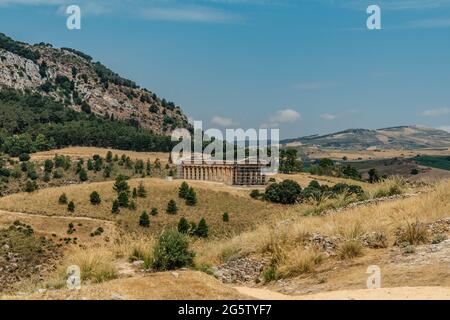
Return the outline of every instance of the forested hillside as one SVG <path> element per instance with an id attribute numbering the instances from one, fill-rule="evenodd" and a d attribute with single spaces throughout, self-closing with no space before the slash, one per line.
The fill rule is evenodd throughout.
<path id="1" fill-rule="evenodd" d="M 22 153 L 28 153 L 73 145 L 105 147 L 128 150 L 143 151 L 169 151 L 172 147 L 171 137 L 155 135 L 145 129 L 139 128 L 133 120 L 122 121 L 76 111 L 37 93 L 22 92 L 11 89 L 2 89 L 0 93 L 0 147 L 2 151 L 16 157 Z"/>

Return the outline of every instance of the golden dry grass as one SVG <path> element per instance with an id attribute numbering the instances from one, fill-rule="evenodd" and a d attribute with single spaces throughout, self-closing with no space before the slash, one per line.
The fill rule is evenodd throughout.
<path id="1" fill-rule="evenodd" d="M 391 246 L 395 241 L 395 233 L 398 227 L 406 228 L 408 222 L 431 222 L 441 218 L 448 217 L 450 210 L 450 181 L 444 181 L 437 185 L 432 192 L 428 192 L 412 198 L 384 202 L 374 205 L 369 205 L 345 210 L 335 215 L 321 216 L 301 216 L 292 212 L 287 212 L 283 218 L 285 222 L 270 221 L 262 223 L 254 230 L 240 234 L 226 242 L 211 242 L 204 244 L 204 250 L 199 248 L 200 256 L 196 258 L 204 263 L 208 261 L 215 262 L 220 261 L 225 253 L 243 254 L 264 253 L 275 246 L 290 249 L 292 245 L 309 234 L 317 232 L 327 236 L 337 235 L 349 239 L 351 234 L 376 231 L 385 233 Z"/>
<path id="2" fill-rule="evenodd" d="M 56 154 L 61 155 L 69 156 L 74 159 L 84 158 L 85 159 L 92 158 L 92 156 L 97 154 L 103 157 L 105 157 L 108 151 L 112 151 L 113 155 L 117 154 L 119 157 L 123 154 L 130 157 L 133 160 L 137 159 L 140 160 L 145 160 L 150 159 L 153 163 L 157 158 L 163 163 L 167 163 L 169 158 L 169 153 L 155 152 L 138 152 L 104 148 L 88 147 L 69 147 L 63 149 L 38 152 L 31 155 L 31 160 L 40 160 L 53 159 Z"/>
<path id="3" fill-rule="evenodd" d="M 427 155 L 449 155 L 450 149 L 426 149 L 404 150 L 391 150 L 369 151 L 368 150 L 362 151 L 334 150 L 329 150 L 309 149 L 307 153 L 309 157 L 313 159 L 328 158 L 335 160 L 341 160 L 346 157 L 350 160 L 360 160 L 358 159 L 366 160 L 373 159 L 371 160 L 390 158 L 398 157 L 399 158 L 407 158 L 414 157 L 418 154 Z"/>
<path id="4" fill-rule="evenodd" d="M 167 227 L 176 227 L 180 218 L 184 217 L 189 220 L 198 223 L 201 218 L 205 218 L 210 228 L 211 235 L 226 236 L 248 230 L 258 222 L 283 212 L 284 207 L 252 199 L 249 195 L 249 189 L 240 189 L 213 183 L 199 182 L 188 182 L 197 191 L 198 203 L 195 207 L 187 206 L 182 199 L 178 199 L 178 191 L 181 181 L 169 181 L 153 178 L 129 180 L 130 188 L 137 187 L 142 180 L 148 194 L 147 198 L 137 198 L 137 211 L 122 209 L 118 216 L 111 213 L 112 204 L 118 195 L 113 191 L 113 182 L 105 182 L 85 184 L 39 190 L 31 194 L 25 193 L 14 194 L 0 199 L 0 209 L 11 211 L 54 216 L 63 216 L 86 217 L 115 221 L 128 230 L 135 230 L 138 226 L 139 217 L 143 210 L 150 212 L 153 207 L 157 208 L 160 214 L 151 217 L 150 233 L 157 233 Z M 58 205 L 58 197 L 65 192 L 69 201 L 74 200 L 76 208 L 75 213 L 69 213 L 66 205 Z M 176 200 L 179 209 L 177 215 L 170 215 L 166 214 L 167 203 L 172 199 Z M 90 205 L 89 197 L 93 191 L 99 192 L 102 202 L 99 206 Z M 222 222 L 223 212 L 229 212 L 230 222 Z"/>
<path id="5" fill-rule="evenodd" d="M 180 299 L 195 300 L 233 300 L 250 299 L 246 295 L 238 293 L 236 290 L 201 272 L 191 271 L 178 271 L 176 276 L 170 272 L 155 273 L 142 276 L 137 276 L 129 278 L 122 278 L 98 284 L 88 284 L 82 285 L 80 290 L 71 291 L 67 289 L 49 290 L 43 293 L 36 293 L 24 296 L 4 296 L 0 298 L 4 300 L 14 299 L 27 300 L 79 300 L 83 299 L 96 300 L 110 300 L 115 297 L 119 297 L 126 300 L 176 300 Z"/>

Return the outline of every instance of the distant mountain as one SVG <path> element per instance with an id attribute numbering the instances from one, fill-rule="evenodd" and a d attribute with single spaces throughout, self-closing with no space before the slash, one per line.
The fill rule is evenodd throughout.
<path id="1" fill-rule="evenodd" d="M 174 128 L 190 128 L 189 122 L 179 106 L 162 98 L 150 91 L 139 87 L 133 81 L 123 78 L 106 67 L 99 62 L 93 62 L 92 57 L 79 51 L 68 48 L 54 48 L 49 44 L 42 43 L 34 45 L 18 42 L 0 33 L 0 87 L 24 91 L 30 90 L 51 98 L 74 110 L 116 120 L 123 120 L 133 123 L 137 126 L 159 135 L 169 135 Z"/>
<path id="2" fill-rule="evenodd" d="M 376 130 L 360 129 L 351 129 L 335 133 L 324 135 L 317 135 L 309 136 L 293 139 L 288 139 L 281 142 L 284 146 L 296 146 L 300 145 L 311 146 L 316 146 L 322 148 L 328 148 L 350 150 L 383 149 L 407 149 L 430 148 L 443 148 L 450 147 L 450 133 L 440 130 L 418 126 L 401 126 L 397 127 L 385 128 Z"/>

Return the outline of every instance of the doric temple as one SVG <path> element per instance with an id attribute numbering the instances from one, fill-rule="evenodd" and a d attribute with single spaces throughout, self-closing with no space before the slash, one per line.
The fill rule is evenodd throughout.
<path id="1" fill-rule="evenodd" d="M 225 183 L 231 185 L 249 186 L 256 185 L 266 185 L 266 175 L 264 172 L 264 168 L 270 167 L 270 165 L 258 162 L 259 163 L 251 163 L 248 161 L 232 162 L 226 161 L 218 163 L 219 162 L 205 161 L 195 161 L 191 159 L 183 160 L 179 166 L 177 171 L 179 179 L 212 181 Z"/>

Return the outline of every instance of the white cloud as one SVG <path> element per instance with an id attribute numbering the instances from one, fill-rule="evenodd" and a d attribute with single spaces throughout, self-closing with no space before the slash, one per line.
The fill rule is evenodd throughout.
<path id="1" fill-rule="evenodd" d="M 293 123 L 301 119 L 301 114 L 298 112 L 292 109 L 287 108 L 289 109 L 278 110 L 276 114 L 270 117 L 268 122 L 266 123 L 261 124 L 260 127 L 265 128 L 272 128 L 279 127 L 281 123 L 282 124 L 287 123 Z"/>
<path id="2" fill-rule="evenodd" d="M 423 112 L 423 115 L 426 116 L 433 117 L 445 115 L 449 115 L 450 113 L 450 108 L 444 107 L 445 108 L 430 109 Z"/>
<path id="3" fill-rule="evenodd" d="M 228 127 L 233 125 L 234 124 L 235 124 L 233 120 L 232 119 L 220 116 L 215 116 L 211 119 L 211 123 L 224 127 Z"/>
<path id="4" fill-rule="evenodd" d="M 332 114 L 326 113 L 321 115 L 320 114 L 320 118 L 324 120 L 330 121 L 336 119 L 337 116 Z"/>

